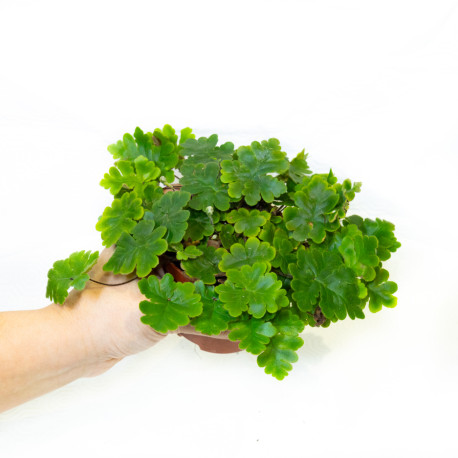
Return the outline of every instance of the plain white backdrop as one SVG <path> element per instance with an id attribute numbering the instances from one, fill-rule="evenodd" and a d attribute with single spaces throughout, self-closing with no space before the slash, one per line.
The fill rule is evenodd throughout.
<path id="1" fill-rule="evenodd" d="M 458 103 L 458 1 L 306 1 L 46 1 L 0 0 L 0 311 L 45 307 L 46 274 L 53 262 L 79 250 L 97 250 L 103 247 L 94 223 L 112 198 L 98 183 L 113 162 L 105 147 L 139 126 L 148 131 L 170 122 L 177 130 L 190 125 L 199 137 L 218 133 L 221 141 L 233 141 L 237 146 L 276 136 L 290 156 L 305 148 L 314 172 L 333 170 L 338 177 L 364 182 L 351 211 L 370 218 L 380 217 L 394 222 L 402 247 L 386 265 L 398 286 L 398 307 L 367 316 L 365 320 L 341 322 L 326 329 L 306 329 L 298 363 L 288 377 L 280 383 L 257 367 L 255 357 L 245 353 L 219 356 L 202 352 L 189 342 L 173 335 L 148 351 L 125 360 L 99 378 L 84 379 L 0 415 L 0 456 L 5 458 L 34 457 L 285 457 L 457 457 L 458 359 L 457 229 Z"/>

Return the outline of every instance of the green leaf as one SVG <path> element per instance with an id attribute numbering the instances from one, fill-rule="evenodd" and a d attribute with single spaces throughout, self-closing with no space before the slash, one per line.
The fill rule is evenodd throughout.
<path id="1" fill-rule="evenodd" d="M 174 128 L 168 124 L 167 125 L 166 123 L 162 129 L 156 128 L 153 133 L 154 137 L 159 140 L 161 144 L 172 143 L 170 144 L 176 145 L 178 140 L 178 137 Z"/>
<path id="2" fill-rule="evenodd" d="M 245 236 L 250 237 L 256 236 L 260 231 L 261 226 L 262 226 L 270 219 L 270 215 L 267 211 L 252 210 L 248 210 L 244 208 L 241 208 L 237 210 L 232 210 L 227 216 L 227 221 L 232 224 L 235 224 L 235 231 L 238 233 L 243 233 Z"/>
<path id="3" fill-rule="evenodd" d="M 195 288 L 194 284 L 189 282 L 183 283 L 175 283 L 171 274 L 165 274 L 163 278 L 159 281 L 156 276 L 151 276 L 141 279 L 138 284 L 141 293 L 149 299 L 140 302 L 140 310 L 145 315 L 140 318 L 142 322 L 149 325 L 158 332 L 163 333 L 174 330 L 181 326 L 189 324 L 191 318 L 201 314 L 203 307 L 200 295 L 194 293 Z"/>
<path id="4" fill-rule="evenodd" d="M 203 210 L 208 207 L 215 207 L 222 211 L 228 211 L 230 204 L 230 199 L 227 192 L 227 186 L 222 183 L 219 178 L 220 169 L 218 163 L 212 163 L 192 165 L 188 163 L 183 165 L 180 170 L 183 175 L 179 182 L 183 185 L 182 190 L 192 193 L 192 198 L 189 204 L 191 208 L 198 210 Z"/>
<path id="5" fill-rule="evenodd" d="M 375 268 L 379 263 L 380 261 L 376 254 L 378 242 L 376 236 L 367 236 L 357 235 L 352 237 L 348 236 L 343 237 L 341 244 L 338 249 L 344 258 L 345 264 L 355 272 L 356 276 L 360 276 L 367 281 L 372 281 L 375 277 Z"/>
<path id="6" fill-rule="evenodd" d="M 109 247 L 117 242 L 123 232 L 131 233 L 136 224 L 135 220 L 142 218 L 144 211 L 142 207 L 142 200 L 134 193 L 124 193 L 121 198 L 115 198 L 111 207 L 106 208 L 96 225 L 96 229 L 102 233 L 103 245 Z"/>
<path id="7" fill-rule="evenodd" d="M 222 303 L 215 292 L 213 286 L 205 286 L 202 281 L 197 281 L 195 284 L 196 293 L 200 294 L 203 305 L 203 309 L 202 314 L 192 319 L 191 323 L 195 328 L 198 331 L 208 335 L 218 335 L 222 332 L 228 329 L 228 323 L 234 320 L 224 308 Z"/>
<path id="8" fill-rule="evenodd" d="M 166 232 L 166 228 L 162 226 L 155 229 L 154 221 L 144 220 L 138 223 L 131 232 L 132 234 L 123 233 L 120 238 L 113 254 L 106 264 L 102 267 L 104 271 L 110 271 L 116 274 L 129 274 L 136 268 L 137 277 L 143 277 L 149 274 L 153 268 L 157 266 L 159 261 L 158 256 L 162 254 L 167 250 L 168 244 L 163 238 Z"/>
<path id="9" fill-rule="evenodd" d="M 90 278 L 88 273 L 96 263 L 99 256 L 98 252 L 85 251 L 73 252 L 67 259 L 56 261 L 48 272 L 48 278 L 46 296 L 55 303 L 63 304 L 68 295 L 68 290 L 71 286 L 78 290 L 82 290 Z"/>
<path id="10" fill-rule="evenodd" d="M 205 237 L 212 235 L 214 231 L 214 227 L 211 219 L 207 214 L 201 211 L 197 211 L 191 210 L 190 215 L 188 222 L 188 227 L 184 237 L 185 240 L 189 239 L 192 241 L 197 241 L 201 240 Z"/>
<path id="11" fill-rule="evenodd" d="M 133 161 L 139 156 L 144 156 L 152 160 L 151 156 L 151 152 L 153 144 L 152 135 L 151 133 L 145 133 L 137 126 L 133 136 L 127 133 L 123 136 L 123 140 L 109 146 L 108 147 L 108 151 L 112 154 L 115 159 L 121 159 L 125 161 Z"/>
<path id="12" fill-rule="evenodd" d="M 303 186 L 301 191 L 297 191 L 294 195 L 294 200 L 297 207 L 287 207 L 284 211 L 284 219 L 288 230 L 294 231 L 292 237 L 298 241 L 304 241 L 309 238 L 318 244 L 324 241 L 326 235 L 326 231 L 334 231 L 339 227 L 339 223 L 333 219 L 332 212 L 339 199 L 336 193 L 326 182 L 322 177 L 315 175 L 307 184 Z"/>
<path id="13" fill-rule="evenodd" d="M 271 322 L 266 322 L 260 319 L 250 318 L 249 320 L 236 322 L 231 327 L 231 331 L 228 336 L 229 340 L 234 341 L 240 341 L 239 348 L 255 355 L 258 355 L 266 349 L 266 345 L 270 342 L 270 338 L 274 336 L 277 332 L 276 328 L 272 324 Z"/>
<path id="14" fill-rule="evenodd" d="M 231 269 L 238 269 L 246 265 L 252 265 L 258 262 L 262 262 L 267 264 L 275 258 L 275 250 L 272 246 L 265 242 L 261 242 L 256 238 L 254 237 L 247 240 L 244 245 L 237 243 L 230 248 L 230 253 L 224 253 L 221 262 L 218 264 L 221 271 L 227 272 Z"/>
<path id="15" fill-rule="evenodd" d="M 226 224 L 221 227 L 221 230 L 219 236 L 222 244 L 224 248 L 229 249 L 230 249 L 233 244 L 237 243 L 237 237 L 233 235 L 234 233 L 234 226 L 233 226 L 229 224 Z"/>
<path id="16" fill-rule="evenodd" d="M 178 136 L 176 134 L 174 129 L 170 125 L 166 124 L 162 129 L 156 128 L 152 135 L 153 142 L 151 150 L 147 158 L 154 161 L 161 170 L 163 176 L 165 176 L 167 181 L 170 182 L 174 181 L 174 174 L 171 169 L 177 166 L 179 159 L 179 152 L 181 147 L 177 145 Z"/>
<path id="17" fill-rule="evenodd" d="M 187 128 L 183 128 L 180 132 L 180 137 L 179 144 L 182 145 L 186 140 L 195 138 L 195 136 L 192 132 L 192 129 L 188 127 Z"/>
<path id="18" fill-rule="evenodd" d="M 192 165 L 214 163 L 218 163 L 223 159 L 231 160 L 234 148 L 233 143 L 229 142 L 225 143 L 219 147 L 216 146 L 218 141 L 218 136 L 214 134 L 207 138 L 203 136 L 197 140 L 193 139 L 187 139 L 183 144 L 183 149 L 181 154 L 187 158 L 183 164 Z"/>
<path id="19" fill-rule="evenodd" d="M 183 260 L 185 261 L 189 259 L 193 259 L 198 257 L 204 253 L 194 245 L 189 245 L 191 246 L 187 246 L 184 250 L 178 250 L 176 256 L 178 261 L 179 260 Z"/>
<path id="20" fill-rule="evenodd" d="M 251 146 L 242 146 L 237 151 L 238 160 L 224 160 L 221 162 L 222 170 L 221 182 L 225 183 L 229 183 L 229 195 L 234 198 L 239 198 L 243 195 L 248 205 L 254 206 L 262 199 L 266 202 L 270 203 L 277 197 L 286 192 L 286 187 L 285 183 L 270 175 L 272 173 L 281 173 L 287 170 L 289 165 L 285 153 L 281 151 L 281 148 L 277 139 L 271 139 L 267 141 L 257 142 L 252 142 Z"/>
<path id="21" fill-rule="evenodd" d="M 272 218 L 271 221 L 267 221 L 267 222 L 262 229 L 261 234 L 260 232 L 259 238 L 263 241 L 268 243 L 273 246 L 273 241 L 275 233 L 277 229 L 277 227 L 272 222 Z"/>
<path id="22" fill-rule="evenodd" d="M 273 238 L 273 245 L 276 251 L 276 257 L 272 262 L 272 266 L 276 268 L 280 268 L 284 274 L 289 274 L 289 264 L 290 264 L 296 261 L 296 256 L 293 252 L 294 247 L 287 235 L 278 235 L 282 233 L 277 231 L 277 235 Z"/>
<path id="23" fill-rule="evenodd" d="M 206 284 L 214 284 L 216 280 L 215 275 L 220 272 L 218 265 L 221 259 L 221 253 L 212 246 L 199 246 L 198 248 L 202 253 L 202 255 L 194 259 L 182 262 L 183 269 L 190 277 L 200 279 Z"/>
<path id="24" fill-rule="evenodd" d="M 308 154 L 304 154 L 304 150 L 302 150 L 291 162 L 289 167 L 288 174 L 291 179 L 296 183 L 300 183 L 302 181 L 303 177 L 312 173 L 308 166 L 306 159 L 307 159 Z"/>
<path id="25" fill-rule="evenodd" d="M 122 187 L 124 188 L 135 191 L 138 197 L 143 197 L 144 187 L 150 182 L 156 179 L 160 174 L 160 170 L 154 163 L 143 156 L 138 156 L 133 162 L 127 161 L 117 161 L 116 166 L 109 169 L 109 173 L 106 173 L 100 183 L 105 189 L 110 189 L 110 192 L 114 195 L 118 194 Z M 133 165 L 135 165 L 135 171 L 133 166 Z"/>
<path id="26" fill-rule="evenodd" d="M 157 201 L 153 204 L 151 212 L 147 212 L 145 215 L 145 219 L 151 219 L 155 221 L 158 226 L 163 226 L 167 228 L 166 240 L 170 243 L 176 243 L 181 241 L 185 233 L 188 226 L 187 221 L 190 215 L 190 211 L 182 209 L 187 205 L 190 198 L 190 194 L 183 191 L 171 191 L 166 193 Z"/>
<path id="27" fill-rule="evenodd" d="M 267 267 L 266 263 L 255 263 L 253 266 L 245 265 L 239 270 L 229 270 L 227 273 L 227 279 L 225 283 L 216 287 L 215 289 L 228 312 L 234 317 L 241 315 L 243 311 L 247 311 L 256 318 L 260 318 L 265 315 L 266 311 L 272 313 L 277 311 L 281 307 L 289 304 L 289 302 L 286 296 L 286 291 L 282 289 L 282 282 L 277 280 L 277 276 L 273 273 L 266 273 Z"/>
<path id="28" fill-rule="evenodd" d="M 272 321 L 273 324 L 279 333 L 290 336 L 296 336 L 302 332 L 305 327 L 304 322 L 300 319 L 299 315 L 290 309 L 286 308 L 281 310 L 277 313 Z"/>
<path id="29" fill-rule="evenodd" d="M 303 345 L 304 341 L 299 336 L 289 336 L 282 334 L 278 334 L 271 339 L 271 340 L 265 351 L 258 356 L 257 361 L 258 365 L 265 368 L 265 374 L 271 374 L 279 380 L 282 380 L 292 368 L 292 363 L 296 362 L 298 358 L 296 351 Z"/>
<path id="30" fill-rule="evenodd" d="M 373 235 L 378 239 L 378 243 L 377 254 L 382 261 L 387 261 L 390 257 L 392 252 L 395 252 L 401 245 L 394 235 L 395 225 L 385 220 L 378 219 L 377 217 L 375 221 L 368 218 L 366 218 L 363 223 L 361 228 L 363 233 L 370 236 Z"/>
<path id="31" fill-rule="evenodd" d="M 337 318 L 343 320 L 348 314 L 353 320 L 356 316 L 363 319 L 364 315 L 359 308 L 360 304 L 358 282 L 352 270 L 345 266 L 341 258 L 337 253 L 324 251 L 314 246 L 308 249 L 302 247 L 298 250 L 297 259 L 297 264 L 290 264 L 289 269 L 293 277 L 291 284 L 293 291 L 292 296 L 301 311 L 314 313 L 316 305 L 319 305 L 325 317 L 330 319 Z"/>
<path id="32" fill-rule="evenodd" d="M 374 281 L 366 284 L 369 295 L 369 310 L 374 313 L 381 310 L 383 305 L 389 308 L 394 308 L 397 303 L 397 298 L 393 295 L 398 289 L 396 282 L 388 281 L 389 273 L 384 269 L 378 269 L 377 274 Z"/>

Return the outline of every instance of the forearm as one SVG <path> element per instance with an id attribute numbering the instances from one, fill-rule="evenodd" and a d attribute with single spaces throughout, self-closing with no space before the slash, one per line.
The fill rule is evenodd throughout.
<path id="1" fill-rule="evenodd" d="M 51 391 L 83 376 L 90 375 L 91 365 L 96 363 L 92 358 L 80 324 L 72 315 L 71 311 L 63 307 L 53 304 L 42 309 L 28 311 L 6 312 L 0 313 L 0 412 L 7 410 L 15 406 Z"/>

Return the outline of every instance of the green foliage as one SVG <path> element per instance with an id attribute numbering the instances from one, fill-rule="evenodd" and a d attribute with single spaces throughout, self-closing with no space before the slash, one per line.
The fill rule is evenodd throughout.
<path id="1" fill-rule="evenodd" d="M 138 156 L 133 162 L 121 160 L 116 163 L 116 167 L 111 167 L 109 171 L 100 182 L 100 185 L 107 189 L 114 195 L 118 194 L 122 188 L 130 190 L 134 190 L 137 196 L 143 197 L 144 193 L 144 187 L 150 182 L 154 180 L 160 175 L 161 171 L 154 163 L 143 156 Z"/>
<path id="2" fill-rule="evenodd" d="M 369 295 L 369 308 L 371 312 L 376 312 L 381 310 L 383 305 L 390 308 L 396 307 L 397 302 L 397 298 L 392 295 L 397 291 L 397 283 L 388 280 L 389 275 L 388 271 L 384 269 L 378 269 L 378 271 L 374 281 L 367 284 L 367 288 Z"/>
<path id="3" fill-rule="evenodd" d="M 115 198 L 111 207 L 107 207 L 102 215 L 96 225 L 96 229 L 102 232 L 103 245 L 108 247 L 116 243 L 124 232 L 130 233 L 137 224 L 134 220 L 139 220 L 144 214 L 144 210 L 142 206 L 142 200 L 134 193 L 124 193 L 121 198 Z"/>
<path id="4" fill-rule="evenodd" d="M 195 293 L 195 287 L 193 283 L 175 283 L 171 274 L 166 274 L 160 281 L 154 276 L 150 276 L 139 281 L 138 285 L 141 293 L 149 299 L 140 302 L 140 310 L 145 315 L 140 318 L 142 322 L 149 325 L 158 332 L 163 333 L 174 330 L 181 326 L 189 324 L 191 317 L 195 317 L 201 314 L 203 307 L 200 295 Z"/>
<path id="5" fill-rule="evenodd" d="M 195 245 L 189 245 L 191 246 L 187 246 L 184 250 L 178 250 L 176 256 L 177 260 L 183 260 L 194 259 L 198 257 L 203 254 L 203 251 L 199 250 Z"/>
<path id="6" fill-rule="evenodd" d="M 304 150 L 289 161 L 278 140 L 273 138 L 237 148 L 230 141 L 218 146 L 217 134 L 196 139 L 190 127 L 178 132 L 167 124 L 148 133 L 138 128 L 108 148 L 116 161 L 99 183 L 113 195 L 113 203 L 105 209 L 96 225 L 105 246 L 114 246 L 113 254 L 102 269 L 118 274 L 128 274 L 134 271 L 140 278 L 139 289 L 148 299 L 141 302 L 142 321 L 163 334 L 191 323 L 198 332 L 214 336 L 229 330 L 229 340 L 239 341 L 240 348 L 257 355 L 258 364 L 280 381 L 288 374 L 303 342 L 299 335 L 306 326 L 324 328 L 347 317 L 363 319 L 365 307 L 372 313 L 396 305 L 397 284 L 389 280 L 383 264 L 401 246 L 394 234 L 394 224 L 381 219 L 364 219 L 357 215 L 347 216 L 350 203 L 361 189 L 361 183 L 338 179 L 331 170 L 327 173 L 314 173 L 310 170 Z M 99 253 L 77 252 L 65 260 L 56 262 L 48 274 L 47 297 L 62 304 L 70 287 L 83 288 Z M 193 282 L 176 283 L 169 273 L 161 279 L 149 274 L 158 266 L 168 271 L 170 263 L 183 269 Z"/>
<path id="7" fill-rule="evenodd" d="M 203 253 L 194 259 L 187 260 L 181 263 L 184 270 L 191 277 L 200 279 L 207 284 L 214 284 L 216 280 L 215 275 L 220 272 L 218 265 L 221 259 L 221 252 L 213 247 L 211 246 L 199 246 L 197 249 Z"/>
<path id="8" fill-rule="evenodd" d="M 275 273 L 266 273 L 268 266 L 266 263 L 258 262 L 251 266 L 247 265 L 242 266 L 240 270 L 232 269 L 227 272 L 227 279 L 225 283 L 216 287 L 216 291 L 225 307 L 233 317 L 240 316 L 245 310 L 256 318 L 260 318 L 265 315 L 266 311 L 272 313 L 277 311 L 280 307 L 289 305 L 289 301 L 286 296 L 286 292 L 282 287 L 282 282 L 278 280 Z"/>
<path id="9" fill-rule="evenodd" d="M 313 312 L 318 304 L 324 315 L 330 319 L 344 319 L 348 314 L 352 319 L 356 317 L 363 318 L 363 314 L 358 312 L 357 307 L 360 303 L 357 279 L 352 270 L 345 266 L 341 257 L 335 253 L 321 250 L 315 246 L 306 250 L 303 246 L 297 253 L 297 263 L 288 266 L 293 276 L 291 284 L 293 291 L 292 297 L 303 312 Z"/>
<path id="10" fill-rule="evenodd" d="M 339 226 L 339 222 L 335 219 L 336 215 L 333 210 L 337 203 L 339 198 L 335 191 L 326 182 L 322 177 L 316 175 L 306 184 L 301 187 L 294 195 L 295 207 L 287 207 L 284 212 L 284 217 L 287 229 L 294 231 L 292 237 L 298 241 L 304 241 L 310 239 L 317 244 L 322 243 L 326 236 L 326 231 L 335 231 Z"/>
<path id="11" fill-rule="evenodd" d="M 186 157 L 185 164 L 187 166 L 195 165 L 199 164 L 218 163 L 225 159 L 231 159 L 234 151 L 234 143 L 228 142 L 217 148 L 218 136 L 214 134 L 207 138 L 203 136 L 197 140 L 193 139 L 189 139 L 184 142 L 183 147 L 182 155 Z"/>
<path id="12" fill-rule="evenodd" d="M 307 159 L 308 154 L 304 154 L 304 150 L 298 154 L 291 162 L 288 171 L 289 178 L 296 183 L 300 183 L 305 176 L 312 173 L 308 166 L 306 159 Z"/>
<path id="13" fill-rule="evenodd" d="M 227 187 L 218 179 L 220 171 L 219 164 L 212 162 L 205 165 L 201 164 L 194 165 L 187 163 L 181 167 L 182 177 L 179 182 L 183 185 L 182 190 L 189 192 L 193 196 L 188 206 L 196 210 L 204 210 L 205 208 L 214 206 L 220 210 L 225 211 L 229 209 L 230 205 L 230 199 L 227 192 Z"/>
<path id="14" fill-rule="evenodd" d="M 151 133 L 144 134 L 142 130 L 137 126 L 133 136 L 127 133 L 123 136 L 123 140 L 119 141 L 115 144 L 108 146 L 108 151 L 112 154 L 115 159 L 121 159 L 125 161 L 132 161 L 141 156 L 147 157 L 151 156 L 151 153 L 153 142 Z"/>
<path id="15" fill-rule="evenodd" d="M 230 322 L 233 321 L 233 317 L 231 317 L 227 310 L 224 309 L 223 305 L 215 291 L 213 286 L 207 286 L 200 280 L 195 283 L 195 289 L 196 293 L 200 294 L 203 305 L 203 309 L 202 314 L 192 319 L 191 323 L 195 328 L 198 331 L 208 335 L 218 335 L 222 332 L 227 330 Z"/>
<path id="16" fill-rule="evenodd" d="M 222 170 L 221 182 L 230 184 L 228 192 L 230 197 L 239 198 L 243 195 L 247 204 L 251 206 L 255 205 L 262 199 L 268 203 L 273 202 L 274 198 L 286 192 L 286 187 L 285 183 L 268 174 L 273 173 L 281 173 L 287 170 L 289 165 L 285 154 L 281 150 L 278 140 L 273 139 L 261 143 L 253 142 L 250 146 L 240 147 L 237 151 L 238 160 L 224 160 L 221 162 Z"/>
<path id="17" fill-rule="evenodd" d="M 184 240 L 199 241 L 206 237 L 211 235 L 214 231 L 214 227 L 211 219 L 206 213 L 199 211 L 190 210 L 190 216 L 188 222 L 188 227 L 186 231 L 184 236 Z"/>
<path id="18" fill-rule="evenodd" d="M 232 210 L 227 216 L 227 220 L 229 223 L 234 224 L 235 231 L 238 233 L 243 233 L 244 236 L 251 237 L 256 236 L 260 232 L 260 228 L 270 219 L 270 215 L 267 211 L 252 210 L 248 210 L 244 208 L 236 210 Z"/>
<path id="19" fill-rule="evenodd" d="M 292 363 L 296 362 L 298 358 L 296 351 L 303 345 L 304 341 L 299 336 L 291 336 L 283 334 L 276 334 L 271 340 L 265 351 L 258 356 L 257 361 L 258 365 L 265 368 L 265 373 L 270 374 L 279 380 L 283 380 L 284 378 L 292 368 Z"/>
<path id="20" fill-rule="evenodd" d="M 137 277 L 143 277 L 149 274 L 153 268 L 157 266 L 159 262 L 158 255 L 162 254 L 167 250 L 168 244 L 163 238 L 167 230 L 163 225 L 155 229 L 155 221 L 146 220 L 142 220 L 135 226 L 130 235 L 125 232 L 121 235 L 115 250 L 108 262 L 103 266 L 103 270 L 112 272 L 116 274 L 129 274 L 136 268 Z"/>
<path id="21" fill-rule="evenodd" d="M 230 253 L 226 252 L 223 255 L 219 267 L 222 271 L 227 272 L 232 269 L 238 269 L 246 265 L 252 265 L 259 262 L 265 263 L 267 264 L 275 258 L 275 249 L 266 242 L 260 242 L 258 238 L 252 237 L 247 240 L 244 244 L 236 243 L 230 248 Z"/>
<path id="22" fill-rule="evenodd" d="M 378 239 L 374 236 L 363 235 L 356 225 L 350 224 L 334 237 L 334 241 L 332 246 L 336 247 L 342 256 L 346 265 L 352 269 L 357 276 L 362 278 L 367 281 L 372 281 L 375 277 L 375 269 L 379 264 L 380 260 L 377 255 Z"/>
<path id="23" fill-rule="evenodd" d="M 88 274 L 97 261 L 99 256 L 99 252 L 80 251 L 71 254 L 67 259 L 56 261 L 48 272 L 48 280 L 46 292 L 46 297 L 56 303 L 63 304 L 68 295 L 68 290 L 72 287 L 78 290 L 82 290 L 90 278 Z"/>
<path id="24" fill-rule="evenodd" d="M 393 252 L 395 252 L 401 245 L 394 235 L 395 226 L 390 222 L 376 218 L 376 221 L 367 218 L 362 222 L 361 229 L 365 235 L 372 235 L 376 237 L 378 241 L 377 256 L 383 261 L 388 260 Z"/>
<path id="25" fill-rule="evenodd" d="M 188 226 L 187 221 L 191 212 L 183 209 L 187 204 L 190 198 L 190 194 L 183 191 L 167 192 L 157 201 L 153 204 L 151 212 L 149 212 L 144 217 L 155 221 L 158 226 L 163 226 L 167 229 L 166 240 L 170 243 L 176 243 L 182 240 Z"/>
<path id="26" fill-rule="evenodd" d="M 271 322 L 267 322 L 260 319 L 251 318 L 247 320 L 236 322 L 231 327 L 231 331 L 228 337 L 232 341 L 240 341 L 239 346 L 240 349 L 245 350 L 255 355 L 258 355 L 266 349 L 266 345 L 270 342 L 270 338 L 274 336 L 277 332 L 277 329 L 273 326 Z"/>

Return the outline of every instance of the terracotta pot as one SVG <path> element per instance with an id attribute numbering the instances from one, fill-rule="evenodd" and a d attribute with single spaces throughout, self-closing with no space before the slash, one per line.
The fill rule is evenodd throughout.
<path id="1" fill-rule="evenodd" d="M 234 342 L 229 340 L 226 338 L 219 338 L 201 335 L 182 333 L 177 334 L 182 336 L 199 346 L 201 350 L 208 352 L 222 354 L 233 353 L 241 351 L 238 346 L 238 341 Z M 193 280 L 174 264 L 170 263 L 165 266 L 165 270 L 174 277 L 175 281 L 182 282 L 192 282 Z"/>

